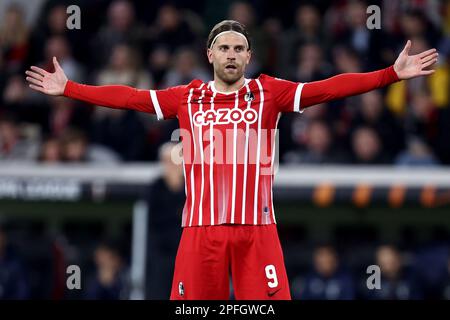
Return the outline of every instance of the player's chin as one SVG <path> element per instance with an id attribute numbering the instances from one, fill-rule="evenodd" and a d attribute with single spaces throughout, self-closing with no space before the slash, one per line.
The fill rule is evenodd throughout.
<path id="1" fill-rule="evenodd" d="M 223 72 L 222 76 L 224 81 L 228 83 L 233 83 L 237 81 L 241 78 L 243 73 L 238 71 L 239 70 L 235 70 L 231 71 L 227 71 Z"/>

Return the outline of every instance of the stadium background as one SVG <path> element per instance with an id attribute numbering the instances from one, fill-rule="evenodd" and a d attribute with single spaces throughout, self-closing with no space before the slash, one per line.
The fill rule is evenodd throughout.
<path id="1" fill-rule="evenodd" d="M 449 218 L 450 111 L 449 104 L 450 5 L 445 1 L 276 1 L 198 1 L 189 4 L 183 1 L 16 1 L 1 0 L 0 8 L 0 298 L 102 299 L 163 297 L 162 284 L 144 295 L 142 259 L 147 256 L 146 282 L 151 289 L 158 274 L 162 280 L 169 278 L 163 271 L 170 268 L 180 224 L 176 206 L 183 198 L 176 191 L 172 202 L 165 198 L 158 178 L 165 168 L 158 163 L 158 150 L 177 127 L 176 120 L 157 122 L 155 116 L 93 107 L 63 98 L 50 98 L 28 90 L 23 73 L 30 64 L 52 69 L 51 56 L 57 56 L 69 79 L 90 84 L 120 83 L 141 88 L 160 88 L 187 83 L 194 78 L 209 80 L 212 75 L 204 54 L 207 32 L 219 20 L 230 18 L 246 23 L 252 36 L 254 52 L 246 77 L 256 77 L 260 72 L 295 81 L 308 82 L 345 72 L 365 72 L 391 65 L 408 38 L 413 41 L 412 53 L 435 47 L 440 55 L 434 76 L 397 83 L 382 90 L 310 108 L 300 116 L 284 114 L 279 123 L 279 146 L 280 174 L 275 181 L 275 206 L 293 297 L 301 299 L 450 299 Z M 66 265 L 78 264 L 82 271 L 82 290 L 66 290 Z M 381 265 L 383 273 L 383 290 L 368 290 L 366 267 L 372 264 Z M 366 8 L 372 3 L 381 7 L 381 30 L 368 30 Z M 81 8 L 81 30 L 68 30 L 66 7 L 73 3 Z M 166 219 L 152 219 L 158 211 L 175 213 Z M 168 202 L 167 207 L 154 208 L 155 199 Z M 156 270 L 147 270 L 151 264 Z"/>

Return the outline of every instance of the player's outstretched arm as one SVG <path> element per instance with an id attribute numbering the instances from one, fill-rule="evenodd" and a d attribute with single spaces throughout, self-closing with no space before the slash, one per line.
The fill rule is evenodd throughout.
<path id="1" fill-rule="evenodd" d="M 411 46 L 411 41 L 408 40 L 404 48 L 393 65 L 385 69 L 364 73 L 345 73 L 324 80 L 312 82 L 304 84 L 301 96 L 300 106 L 303 108 L 313 105 L 364 93 L 393 83 L 397 81 L 409 79 L 420 76 L 426 76 L 431 74 L 435 71 L 427 69 L 437 62 L 438 54 L 435 49 L 431 49 L 410 57 L 409 53 Z"/>
<path id="2" fill-rule="evenodd" d="M 35 66 L 31 66 L 30 70 L 25 71 L 27 75 L 26 79 L 29 83 L 30 88 L 48 95 L 59 96 L 63 95 L 67 97 L 93 104 L 108 107 L 122 109 L 131 109 L 139 111 L 154 113 L 154 110 L 150 103 L 149 91 L 136 89 L 128 86 L 118 85 L 93 86 L 80 84 L 67 79 L 67 77 L 54 56 L 53 61 L 55 72 L 51 73 L 45 70 Z"/>

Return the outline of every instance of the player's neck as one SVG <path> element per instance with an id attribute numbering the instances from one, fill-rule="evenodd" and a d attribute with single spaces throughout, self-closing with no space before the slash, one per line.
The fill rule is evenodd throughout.
<path id="1" fill-rule="evenodd" d="M 214 78 L 214 87 L 217 91 L 222 92 L 232 92 L 236 91 L 240 89 L 244 86 L 245 83 L 245 79 L 243 75 L 239 80 L 231 84 L 225 82 L 221 80 L 217 77 Z"/>

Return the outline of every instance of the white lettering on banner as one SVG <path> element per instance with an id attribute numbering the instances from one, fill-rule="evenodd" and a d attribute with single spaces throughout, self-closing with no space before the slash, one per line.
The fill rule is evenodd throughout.
<path id="1" fill-rule="evenodd" d="M 0 178 L 0 199 L 12 199 L 35 200 L 47 199 L 50 200 L 70 200 L 75 201 L 81 199 L 81 184 L 75 181 L 63 180 L 33 178 L 26 180 L 11 178 Z"/>

